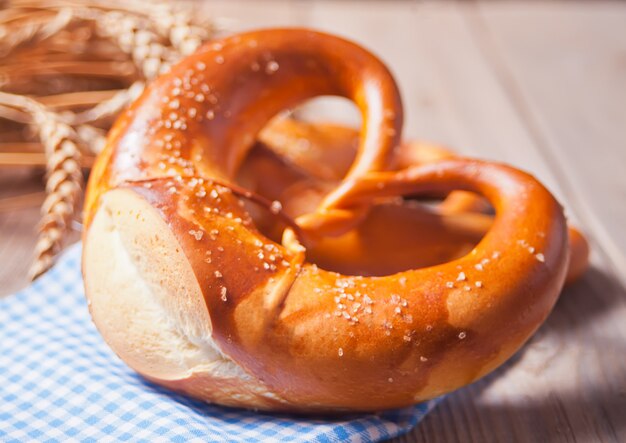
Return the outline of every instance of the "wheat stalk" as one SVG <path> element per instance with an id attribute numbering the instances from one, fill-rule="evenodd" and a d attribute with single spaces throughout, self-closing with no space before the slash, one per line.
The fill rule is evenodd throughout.
<path id="1" fill-rule="evenodd" d="M 77 145 L 78 139 L 72 128 L 63 122 L 52 112 L 36 101 L 26 97 L 0 92 L 0 103 L 5 106 L 16 108 L 31 115 L 45 149 L 47 161 L 46 190 L 47 196 L 42 205 L 41 210 L 42 217 L 39 227 L 39 236 L 35 248 L 35 258 L 30 271 L 31 278 L 35 278 L 49 268 L 55 256 L 62 249 L 64 236 L 70 228 L 70 224 L 80 198 L 83 182 L 83 176 L 80 168 L 81 152 Z"/>
<path id="2" fill-rule="evenodd" d="M 0 130 L 6 130 L 3 139 L 14 151 L 5 153 L 10 157 L 7 164 L 35 164 L 42 160 L 17 158 L 15 150 L 38 145 L 28 132 L 16 139 L 16 126 L 7 125 L 7 121 L 18 122 L 34 129 L 44 148 L 47 166 L 46 197 L 42 206 L 42 217 L 31 275 L 35 277 L 48 269 L 63 244 L 80 201 L 83 179 L 80 167 L 81 149 L 88 160 L 104 146 L 106 130 L 114 117 L 142 92 L 145 82 L 168 70 L 178 59 L 195 51 L 201 43 L 211 38 L 217 31 L 213 21 L 208 21 L 185 6 L 134 0 L 10 0 L 1 2 L 0 25 L 0 89 L 0 121 Z M 24 155 L 38 155 L 28 150 Z"/>

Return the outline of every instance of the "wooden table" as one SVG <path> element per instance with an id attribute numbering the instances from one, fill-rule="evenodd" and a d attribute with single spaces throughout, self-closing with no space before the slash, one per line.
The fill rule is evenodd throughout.
<path id="1" fill-rule="evenodd" d="M 583 280 L 565 290 L 552 315 L 529 344 L 504 367 L 482 380 L 447 397 L 414 432 L 398 441 L 459 442 L 517 441 L 548 442 L 626 441 L 626 234 L 626 86 L 626 3 L 608 2 L 474 2 L 464 3 L 369 1 L 230 2 L 205 2 L 206 7 L 216 15 L 231 18 L 224 24 L 232 29 L 280 25 L 310 26 L 352 38 L 379 54 L 393 70 L 402 89 L 406 110 L 406 135 L 450 145 L 463 154 L 504 161 L 534 173 L 561 199 L 571 219 L 588 233 L 593 248 L 592 267 Z M 8 211 L 0 206 L 0 294 L 7 294 L 25 285 L 38 210 L 34 204 Z M 0 171 L 0 197 L 41 189 L 41 173 Z M 323 107 L 325 115 L 354 123 L 354 112 L 343 103 L 318 102 L 312 105 L 313 112 Z"/>

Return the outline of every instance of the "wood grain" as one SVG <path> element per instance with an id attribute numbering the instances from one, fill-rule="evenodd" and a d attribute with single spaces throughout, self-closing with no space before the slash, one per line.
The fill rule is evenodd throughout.
<path id="1" fill-rule="evenodd" d="M 626 221 L 626 121 L 626 3 L 610 2 L 495 2 L 333 1 L 219 1 L 205 2 L 206 9 L 221 17 L 233 17 L 224 24 L 234 30 L 273 26 L 309 26 L 346 36 L 370 48 L 387 62 L 398 79 L 406 105 L 406 135 L 446 144 L 468 155 L 504 161 L 532 172 L 553 190 L 574 220 L 589 234 L 593 245 L 592 268 L 581 282 L 566 289 L 546 324 L 512 360 L 487 378 L 447 396 L 418 428 L 396 441 L 411 442 L 611 442 L 626 441 L 626 237 L 622 234 Z M 24 284 L 38 211 L 36 207 L 0 213 L 0 294 L 7 294 Z M 310 104 L 301 114 L 358 124 L 359 118 L 349 104 L 323 100 Z M 0 197 L 40 189 L 41 175 L 24 173 L 9 177 L 0 169 Z"/>
<path id="2" fill-rule="evenodd" d="M 580 196 L 576 204 L 577 213 L 593 231 L 596 238 L 626 284 L 626 237 L 623 233 L 626 222 L 626 181 L 622 177 L 626 161 L 626 31 L 626 3 L 610 2 L 582 2 L 564 8 L 548 2 L 540 8 L 526 8 L 522 3 L 508 3 L 504 5 L 481 4 L 473 17 L 476 27 L 483 29 L 477 33 L 506 87 L 512 103 L 526 123 L 536 144 L 542 148 L 545 161 L 569 193 Z"/>

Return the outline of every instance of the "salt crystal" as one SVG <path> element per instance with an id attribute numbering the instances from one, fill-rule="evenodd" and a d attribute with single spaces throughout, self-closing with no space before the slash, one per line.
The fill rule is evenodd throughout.
<path id="1" fill-rule="evenodd" d="M 277 200 L 273 200 L 270 206 L 270 211 L 274 214 L 278 214 L 282 209 L 282 204 Z"/>
<path id="2" fill-rule="evenodd" d="M 275 61 L 271 61 L 266 65 L 265 72 L 268 74 L 272 74 L 278 70 L 279 68 L 279 64 Z"/>

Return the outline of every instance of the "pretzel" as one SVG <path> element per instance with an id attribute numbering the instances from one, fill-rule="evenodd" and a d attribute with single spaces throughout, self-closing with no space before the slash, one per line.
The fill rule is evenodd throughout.
<path id="1" fill-rule="evenodd" d="M 237 35 L 205 46 L 154 82 L 115 124 L 90 176 L 86 198 L 83 267 L 86 293 L 94 322 L 111 348 L 131 367 L 153 382 L 200 399 L 230 406 L 290 412 L 371 411 L 408 405 L 456 389 L 486 374 L 510 357 L 547 317 L 564 283 L 569 259 L 568 233 L 562 207 L 535 178 L 507 166 L 459 158 L 397 169 L 402 115 L 400 98 L 392 77 L 380 61 L 363 49 L 337 37 L 306 30 L 266 30 Z M 275 114 L 315 95 L 342 95 L 354 101 L 362 112 L 364 123 L 355 159 L 340 182 L 326 187 L 322 178 L 313 198 L 317 206 L 290 210 L 277 201 L 270 201 L 236 181 L 250 177 L 260 163 L 246 170 L 244 162 L 259 132 Z M 319 246 L 373 223 L 379 240 L 386 241 L 381 223 L 401 212 L 406 231 L 416 217 L 399 198 L 405 195 L 445 195 L 458 189 L 484 195 L 494 206 L 497 214 L 481 241 L 463 256 L 432 266 L 387 274 L 386 262 L 359 275 L 352 266 L 350 275 L 323 269 L 311 261 L 311 251 L 338 251 L 341 245 Z M 485 214 L 464 212 L 461 220 Z M 263 180 L 270 184 L 281 177 L 270 175 Z M 407 238 L 409 249 L 420 248 Z M 438 226 L 428 218 L 424 226 Z M 293 201 L 304 198 L 297 191 Z"/>

